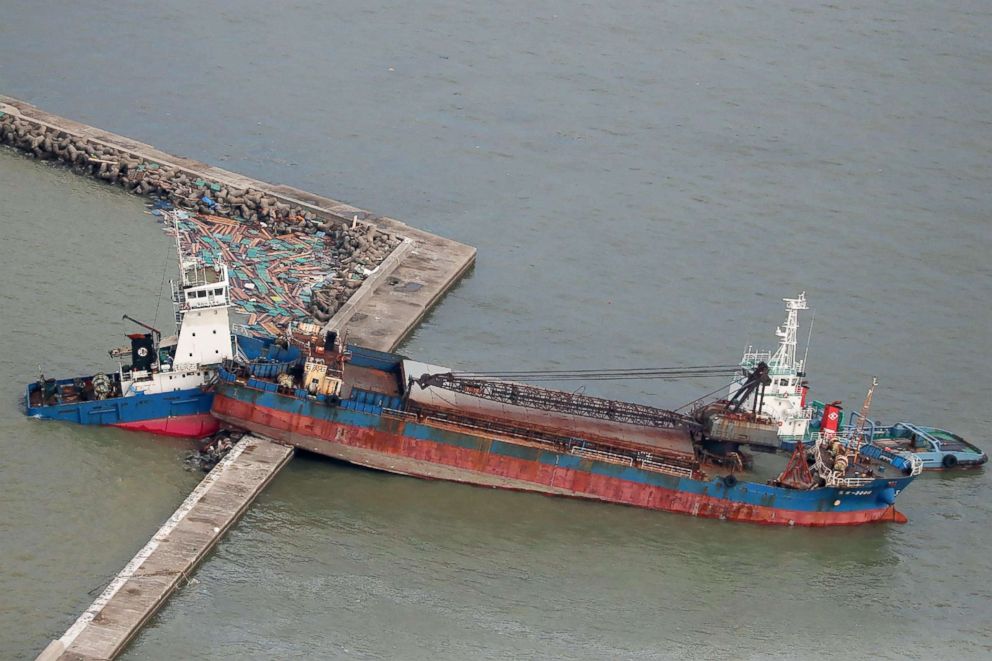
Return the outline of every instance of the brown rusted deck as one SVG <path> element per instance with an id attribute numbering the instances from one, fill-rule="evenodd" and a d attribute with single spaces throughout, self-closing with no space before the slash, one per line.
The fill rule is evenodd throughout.
<path id="1" fill-rule="evenodd" d="M 221 462 L 210 472 L 185 501 L 60 639 L 52 641 L 37 659 L 41 661 L 63 660 L 82 661 L 115 658 L 176 589 L 182 586 L 188 575 L 246 510 L 254 499 L 292 457 L 294 448 L 265 439 L 249 435 L 241 439 Z"/>

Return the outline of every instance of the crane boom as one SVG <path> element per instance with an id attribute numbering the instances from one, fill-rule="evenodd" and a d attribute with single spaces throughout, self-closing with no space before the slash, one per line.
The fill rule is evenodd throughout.
<path id="1" fill-rule="evenodd" d="M 156 345 L 161 337 L 161 332 L 157 329 L 138 320 L 132 317 L 125 313 L 122 317 L 123 320 L 128 320 L 142 327 L 151 331 L 155 334 Z"/>
<path id="2" fill-rule="evenodd" d="M 452 373 L 424 374 L 414 382 L 422 388 L 435 387 L 507 404 L 644 426 L 669 429 L 700 430 L 701 426 L 699 422 L 688 416 L 672 411 L 639 404 L 605 399 L 579 394 L 505 381 L 461 378 Z"/>

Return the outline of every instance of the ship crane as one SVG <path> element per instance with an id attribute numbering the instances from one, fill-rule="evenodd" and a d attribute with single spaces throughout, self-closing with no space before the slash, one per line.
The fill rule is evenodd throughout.
<path id="1" fill-rule="evenodd" d="M 506 404 L 631 424 L 658 428 L 697 431 L 701 429 L 700 423 L 688 416 L 672 411 L 639 404 L 604 399 L 581 394 L 543 388 L 512 382 L 461 377 L 453 373 L 425 374 L 413 381 L 422 388 L 434 387 Z"/>
<path id="2" fill-rule="evenodd" d="M 157 344 L 161 337 L 161 331 L 130 316 L 126 314 L 122 315 L 122 320 L 127 320 L 132 322 L 146 329 L 150 330 L 154 334 L 155 338 Z"/>
<path id="3" fill-rule="evenodd" d="M 854 463 L 858 460 L 863 443 L 869 443 L 872 439 L 866 439 L 864 432 L 868 417 L 872 401 L 874 391 L 879 382 L 877 377 L 872 377 L 872 383 L 867 392 L 862 406 L 853 438 L 854 446 Z"/>
<path id="4" fill-rule="evenodd" d="M 752 414 L 760 414 L 763 408 L 765 388 L 771 384 L 768 365 L 762 360 L 748 376 L 740 389 L 732 396 L 727 405 L 727 409 L 733 412 L 739 412 L 749 396 L 754 395 L 754 400 L 752 406 Z"/>
<path id="5" fill-rule="evenodd" d="M 109 350 L 110 356 L 122 361 L 129 354 L 132 361 L 132 367 L 137 370 L 151 370 L 157 362 L 157 353 L 161 338 L 161 331 L 128 315 L 124 314 L 121 320 L 128 320 L 150 331 L 150 334 L 127 334 L 131 342 L 130 346 L 123 346 Z"/>

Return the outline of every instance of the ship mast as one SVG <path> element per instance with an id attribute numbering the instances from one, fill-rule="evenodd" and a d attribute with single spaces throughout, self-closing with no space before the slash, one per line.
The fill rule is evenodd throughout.
<path id="1" fill-rule="evenodd" d="M 796 299 L 784 298 L 788 315 L 784 325 L 776 329 L 776 336 L 780 338 L 780 346 L 770 360 L 770 366 L 793 368 L 800 373 L 803 369 L 803 364 L 796 362 L 797 333 L 798 329 L 798 311 L 809 309 L 805 295 L 805 290 Z"/>
<path id="2" fill-rule="evenodd" d="M 855 445 L 854 449 L 856 461 L 862 445 L 864 441 L 863 435 L 873 396 L 874 390 L 878 384 L 878 378 L 873 376 L 872 383 L 867 392 L 860 413 L 853 440 Z"/>
<path id="3" fill-rule="evenodd" d="M 873 376 L 872 383 L 867 392 L 860 413 L 858 423 L 856 427 L 856 435 L 859 439 L 862 435 L 866 425 L 875 387 L 878 385 L 878 378 Z"/>

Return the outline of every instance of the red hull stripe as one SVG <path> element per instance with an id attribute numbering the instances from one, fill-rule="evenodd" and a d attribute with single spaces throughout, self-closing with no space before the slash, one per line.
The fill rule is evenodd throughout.
<path id="1" fill-rule="evenodd" d="M 119 423 L 112 426 L 135 431 L 142 431 L 165 436 L 198 438 L 211 435 L 219 430 L 219 421 L 208 413 L 192 415 L 162 418 Z"/>
<path id="2" fill-rule="evenodd" d="M 372 468 L 419 477 L 451 480 L 470 484 L 583 498 L 705 517 L 770 524 L 812 526 L 854 525 L 877 521 L 906 522 L 906 517 L 890 506 L 854 511 L 803 511 L 756 505 L 633 482 L 605 475 L 451 445 L 431 440 L 410 438 L 398 433 L 316 419 L 240 401 L 218 393 L 214 398 L 213 413 L 221 419 L 310 451 Z"/>

